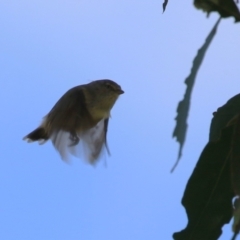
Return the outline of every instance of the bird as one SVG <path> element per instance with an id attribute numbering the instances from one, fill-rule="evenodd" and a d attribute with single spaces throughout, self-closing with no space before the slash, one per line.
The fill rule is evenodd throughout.
<path id="1" fill-rule="evenodd" d="M 109 149 L 107 143 L 107 136 L 108 124 L 111 110 L 119 96 L 124 93 L 120 85 L 113 81 L 108 79 L 102 79 L 93 81 L 87 84 L 76 86 L 68 90 L 56 103 L 47 115 L 43 119 L 40 126 L 22 138 L 28 142 L 33 142 L 38 141 L 41 145 L 50 139 L 56 149 L 60 154 L 62 159 L 68 161 L 69 157 L 69 154 L 82 158 L 83 157 L 89 164 L 94 165 L 100 157 L 105 146 L 109 154 Z"/>

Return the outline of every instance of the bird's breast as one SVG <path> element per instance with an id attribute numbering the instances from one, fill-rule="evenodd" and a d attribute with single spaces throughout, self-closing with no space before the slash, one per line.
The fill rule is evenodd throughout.
<path id="1" fill-rule="evenodd" d="M 109 110 L 97 108 L 96 109 L 92 109 L 90 112 L 91 115 L 94 120 L 99 120 L 103 119 L 108 118 L 110 114 Z"/>

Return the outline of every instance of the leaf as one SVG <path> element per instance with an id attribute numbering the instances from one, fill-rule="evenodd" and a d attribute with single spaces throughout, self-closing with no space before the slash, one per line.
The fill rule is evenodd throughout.
<path id="1" fill-rule="evenodd" d="M 231 167 L 232 187 L 236 195 L 240 197 L 240 93 L 230 99 L 226 104 L 216 110 L 218 111 L 214 113 L 214 116 L 211 123 L 209 139 L 210 141 L 214 141 L 218 139 L 220 131 L 226 126 L 233 126 L 233 132 L 231 140 L 231 146 L 229 156 Z"/>
<path id="2" fill-rule="evenodd" d="M 236 239 L 237 236 L 240 230 L 240 198 L 238 197 L 237 197 L 234 202 L 233 220 L 232 231 L 233 229 L 234 234 L 232 238 L 232 240 Z"/>
<path id="3" fill-rule="evenodd" d="M 187 119 L 189 111 L 190 105 L 190 101 L 193 88 L 195 82 L 196 76 L 203 60 L 206 52 L 208 48 L 216 33 L 218 25 L 220 21 L 220 17 L 207 37 L 203 46 L 199 49 L 197 54 L 193 61 L 193 65 L 191 69 L 190 75 L 185 79 L 185 83 L 187 86 L 184 96 L 183 100 L 179 102 L 177 109 L 176 124 L 175 128 L 173 132 L 173 138 L 176 137 L 177 143 L 178 141 L 180 145 L 179 148 L 178 157 L 176 162 L 171 170 L 171 172 L 173 172 L 177 165 L 181 157 L 182 153 L 182 151 L 185 140 L 187 128 Z"/>
<path id="4" fill-rule="evenodd" d="M 209 137 L 209 140 L 212 141 L 216 140 L 220 137 L 221 129 L 222 129 L 235 117 L 238 112 L 240 108 L 240 94 L 238 94 L 236 95 L 227 101 L 227 103 L 217 109 L 217 111 L 213 113 L 214 116 L 211 122 Z"/>
<path id="5" fill-rule="evenodd" d="M 230 121 L 229 125 L 233 125 L 234 126 L 234 130 L 232 138 L 232 144 L 230 152 L 231 175 L 232 187 L 237 197 L 234 202 L 234 203 L 233 220 L 234 218 L 232 229 L 234 233 L 234 234 L 233 238 L 232 239 L 236 239 L 236 237 L 234 238 L 234 236 L 238 235 L 240 231 L 240 114 L 238 114 Z"/>
<path id="6" fill-rule="evenodd" d="M 221 234 L 221 229 L 223 225 L 229 222 L 232 216 L 232 206 L 231 201 L 234 196 L 234 193 L 231 187 L 230 168 L 230 163 L 227 159 L 230 149 L 231 143 L 232 127 L 227 127 L 222 133 L 221 138 L 217 141 L 208 143 L 204 149 L 192 174 L 187 184 L 182 201 L 182 205 L 185 207 L 188 219 L 188 223 L 186 228 L 180 232 L 174 233 L 173 238 L 176 240 L 217 240 Z"/>
<path id="7" fill-rule="evenodd" d="M 234 17 L 236 22 L 240 21 L 240 13 L 238 8 L 234 0 L 217 0 L 219 1 L 211 0 L 195 0 L 194 3 L 195 7 L 204 11 L 205 13 L 206 11 L 208 16 L 211 12 L 218 12 L 222 18 Z"/>
<path id="8" fill-rule="evenodd" d="M 163 5 L 162 3 L 163 10 L 163 14 L 165 10 L 168 3 L 168 0 L 164 0 Z"/>
<path id="9" fill-rule="evenodd" d="M 231 170 L 232 183 L 232 187 L 234 191 L 237 196 L 240 196 L 240 114 L 238 114 L 230 121 L 229 125 L 233 125 L 234 129 L 233 135 L 232 137 L 230 154 Z"/>
<path id="10" fill-rule="evenodd" d="M 192 174 L 188 181 L 182 200 L 182 205 L 185 207 L 188 218 L 188 223 L 185 229 L 179 232 L 173 234 L 174 240 L 214 240 L 218 239 L 222 232 L 221 227 L 230 221 L 233 215 L 232 202 L 233 197 L 240 194 L 240 172 L 240 146 L 240 93 L 232 98 L 215 112 L 210 127 L 209 141 L 203 150 Z M 239 230 L 239 209 L 235 208 L 234 212 L 235 220 L 233 228 L 236 232 Z"/>

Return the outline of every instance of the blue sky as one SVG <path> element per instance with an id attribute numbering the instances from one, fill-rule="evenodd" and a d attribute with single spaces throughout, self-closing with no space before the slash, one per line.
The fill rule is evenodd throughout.
<path id="1" fill-rule="evenodd" d="M 0 68 L 1 142 L 0 165 L 0 239 L 11 240 L 19 239 L 30 240 L 104 240 L 108 239 L 121 240 L 171 239 L 172 233 L 183 229 L 187 222 L 185 211 L 180 203 L 185 186 L 202 149 L 207 141 L 212 113 L 231 97 L 239 92 L 239 24 L 233 24 L 233 17 L 222 21 L 199 72 L 193 93 L 189 118 L 188 133 L 182 159 L 174 174 L 169 174 L 177 155 L 178 145 L 171 137 L 175 122 L 177 102 L 182 99 L 185 88 L 183 81 L 189 73 L 194 56 L 218 18 L 218 14 L 213 14 L 208 18 L 200 11 L 195 10 L 191 2 L 170 1 L 166 11 L 162 15 L 162 1 L 156 0 L 148 1 L 130 0 L 112 1 L 108 0 L 52 1 L 9 0 L 0 2 Z M 22 142 L 22 137 L 35 128 L 57 100 L 71 87 L 102 78 L 112 79 L 121 85 L 124 92 L 112 110 L 108 138 L 111 155 L 106 157 L 94 167 L 86 165 L 81 159 L 72 158 L 70 165 L 62 161 L 50 142 L 42 146 Z M 232 234 L 229 225 L 224 227 L 224 233 L 220 239 L 229 239 Z"/>

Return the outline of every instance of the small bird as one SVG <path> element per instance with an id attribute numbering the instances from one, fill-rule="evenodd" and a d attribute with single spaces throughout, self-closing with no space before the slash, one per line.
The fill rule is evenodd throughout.
<path id="1" fill-rule="evenodd" d="M 74 87 L 67 91 L 58 101 L 51 110 L 44 118 L 40 126 L 28 134 L 22 139 L 30 142 L 39 141 L 39 144 L 43 144 L 50 139 L 57 150 L 60 154 L 63 160 L 68 160 L 69 153 L 70 153 L 78 157 L 83 156 L 91 164 L 95 164 L 99 157 L 105 145 L 108 152 L 109 152 L 107 144 L 107 135 L 108 123 L 110 115 L 110 111 L 118 98 L 120 94 L 124 93 L 120 86 L 114 81 L 107 79 L 91 81 L 90 83 Z M 79 151 L 79 148 L 81 144 L 82 148 Z"/>

